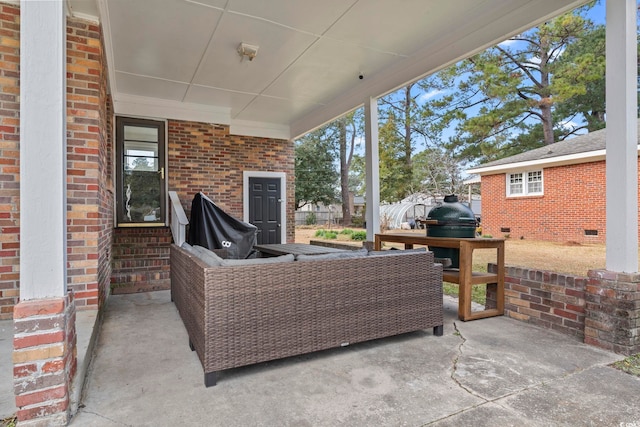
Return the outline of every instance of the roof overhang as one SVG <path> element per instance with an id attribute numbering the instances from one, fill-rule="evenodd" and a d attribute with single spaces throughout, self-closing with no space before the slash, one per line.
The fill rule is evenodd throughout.
<path id="1" fill-rule="evenodd" d="M 232 133 L 286 139 L 296 138 L 362 105 L 367 99 L 379 97 L 587 2 L 582 0 L 404 0 L 393 2 L 366 0 L 269 0 L 67 0 L 69 13 L 76 17 L 98 21 L 102 24 L 109 74 L 109 84 L 116 114 L 212 122 L 229 125 Z M 238 47 L 241 42 L 259 46 L 255 59 L 239 56 Z"/>
<path id="2" fill-rule="evenodd" d="M 569 155 L 550 158 L 498 165 L 487 167 L 480 167 L 467 170 L 466 173 L 470 174 L 487 175 L 510 172 L 516 172 L 524 170 L 539 169 L 568 165 L 600 161 L 605 160 L 606 154 L 605 149 L 593 151 L 585 152 Z"/>

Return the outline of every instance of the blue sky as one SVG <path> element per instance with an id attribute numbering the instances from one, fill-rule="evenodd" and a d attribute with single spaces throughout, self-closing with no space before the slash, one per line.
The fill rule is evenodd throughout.
<path id="1" fill-rule="evenodd" d="M 588 11 L 587 16 L 596 24 L 605 24 L 605 15 L 606 5 L 605 0 L 600 0 Z M 423 101 L 437 97 L 444 93 L 440 91 L 431 91 L 423 94 L 418 100 L 418 102 Z M 423 143 L 418 143 L 417 150 L 422 150 L 424 147 Z M 364 144 L 358 144 L 359 151 L 364 148 Z M 638 4 L 640 4 L 640 0 L 637 0 Z M 448 134 L 442 136 L 446 138 Z"/>
<path id="2" fill-rule="evenodd" d="M 587 15 L 594 23 L 599 24 L 605 24 L 605 0 L 600 0 L 589 12 Z"/>

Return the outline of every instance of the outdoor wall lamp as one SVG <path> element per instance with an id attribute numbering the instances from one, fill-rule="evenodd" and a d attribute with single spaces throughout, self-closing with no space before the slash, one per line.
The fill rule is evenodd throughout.
<path id="1" fill-rule="evenodd" d="M 237 51 L 241 58 L 243 59 L 246 57 L 251 61 L 256 57 L 259 46 L 250 45 L 243 42 L 241 42 L 238 47 Z"/>

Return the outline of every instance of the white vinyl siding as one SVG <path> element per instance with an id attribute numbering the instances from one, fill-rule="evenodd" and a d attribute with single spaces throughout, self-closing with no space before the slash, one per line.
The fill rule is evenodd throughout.
<path id="1" fill-rule="evenodd" d="M 542 170 L 525 172 L 506 174 L 507 186 L 507 197 L 512 197 L 532 195 L 543 195 L 543 177 Z"/>

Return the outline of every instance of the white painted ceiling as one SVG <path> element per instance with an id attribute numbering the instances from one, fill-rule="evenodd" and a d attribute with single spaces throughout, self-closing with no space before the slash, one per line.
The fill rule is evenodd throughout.
<path id="1" fill-rule="evenodd" d="M 116 113 L 205 121 L 231 125 L 231 133 L 284 138 L 297 137 L 359 106 L 371 97 L 378 97 L 563 12 L 584 4 L 585 0 L 114 0 L 67 0 L 70 15 L 100 21 L 104 32 L 110 83 Z M 241 42 L 260 47 L 253 61 L 241 58 L 236 49 Z"/>

